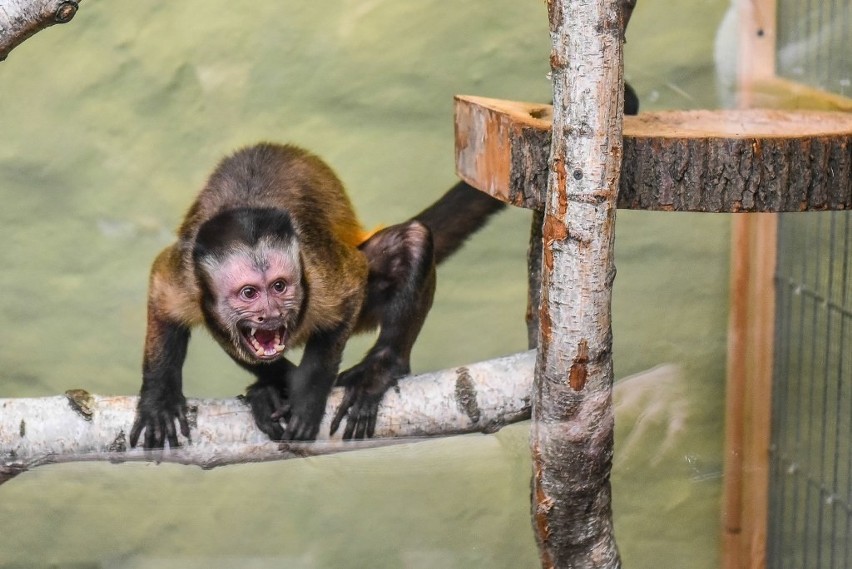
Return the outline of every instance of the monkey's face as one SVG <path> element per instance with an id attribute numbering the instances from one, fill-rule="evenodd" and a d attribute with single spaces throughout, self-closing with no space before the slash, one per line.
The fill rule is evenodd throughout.
<path id="1" fill-rule="evenodd" d="M 261 242 L 256 248 L 239 247 L 220 259 L 209 259 L 202 263 L 206 288 L 212 298 L 204 299 L 208 323 L 214 335 L 232 356 L 246 363 L 269 362 L 281 358 L 296 327 L 304 297 L 299 256 L 291 247 L 276 246 L 268 242 Z"/>

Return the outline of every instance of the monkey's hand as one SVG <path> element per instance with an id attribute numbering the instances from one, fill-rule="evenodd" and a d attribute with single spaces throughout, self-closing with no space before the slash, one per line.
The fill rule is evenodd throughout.
<path id="1" fill-rule="evenodd" d="M 284 429 L 280 422 L 280 418 L 287 418 L 290 414 L 289 404 L 282 389 L 274 384 L 258 382 L 248 387 L 245 399 L 250 406 L 255 422 L 259 429 L 275 441 L 284 440 Z"/>
<path id="2" fill-rule="evenodd" d="M 282 406 L 271 417 L 276 420 L 282 418 L 286 419 L 286 427 L 281 438 L 286 441 L 312 441 L 316 439 L 325 409 L 327 394 L 321 391 L 311 391 L 299 397 L 294 396 L 289 403 Z"/>
<path id="3" fill-rule="evenodd" d="M 143 429 L 145 433 L 142 446 L 146 449 L 163 449 L 167 440 L 171 449 L 179 446 L 175 424 L 177 420 L 182 436 L 190 439 L 190 431 L 186 415 L 186 399 L 180 392 L 143 390 L 137 409 L 136 417 L 130 433 L 130 447 L 136 447 Z"/>
<path id="4" fill-rule="evenodd" d="M 368 353 L 360 363 L 340 374 L 336 384 L 345 386 L 345 395 L 331 423 L 330 431 L 332 435 L 336 432 L 342 420 L 347 419 L 346 427 L 343 434 L 344 440 L 371 438 L 374 434 L 379 406 L 386 391 L 396 384 L 396 380 L 411 373 L 409 362 L 395 355 L 389 350 L 378 350 Z"/>

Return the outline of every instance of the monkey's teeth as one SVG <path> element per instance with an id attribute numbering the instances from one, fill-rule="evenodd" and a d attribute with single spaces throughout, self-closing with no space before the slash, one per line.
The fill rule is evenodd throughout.
<path id="1" fill-rule="evenodd" d="M 255 336 L 257 328 L 251 327 L 249 329 L 248 341 L 254 350 L 256 356 L 260 357 L 267 356 L 273 356 L 281 353 L 286 349 L 286 345 L 282 341 L 280 330 L 276 331 L 274 337 L 273 346 L 266 348 L 257 340 Z"/>
<path id="2" fill-rule="evenodd" d="M 279 329 L 275 334 L 274 345 L 274 352 L 279 353 L 283 352 L 286 348 L 286 344 L 282 343 L 281 333 Z"/>
<path id="3" fill-rule="evenodd" d="M 251 345 L 254 349 L 257 356 L 261 356 L 265 355 L 265 351 L 258 341 L 257 341 L 254 336 L 256 329 L 251 327 L 250 332 L 249 342 L 250 340 Z"/>

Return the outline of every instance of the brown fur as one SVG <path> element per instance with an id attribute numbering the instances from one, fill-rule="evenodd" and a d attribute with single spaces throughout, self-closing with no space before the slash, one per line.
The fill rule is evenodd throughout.
<path id="1" fill-rule="evenodd" d="M 202 323 L 201 296 L 195 275 L 192 257 L 193 243 L 201 225 L 221 211 L 238 207 L 273 207 L 288 210 L 300 222 L 296 228 L 303 246 L 305 278 L 311 293 L 302 324 L 290 344 L 294 346 L 302 345 L 313 332 L 339 324 L 344 315 L 343 304 L 362 297 L 367 275 L 367 263 L 356 247 L 375 232 L 365 230 L 357 219 L 348 196 L 336 175 L 324 162 L 308 152 L 293 146 L 263 145 L 267 160 L 275 160 L 278 165 L 276 180 L 267 180 L 263 191 L 240 186 L 241 178 L 233 174 L 229 160 L 224 160 L 214 172 L 188 213 L 179 230 L 179 241 L 162 252 L 154 263 L 150 282 L 149 304 L 154 307 L 155 318 L 163 318 L 191 327 Z M 245 177 L 245 171 L 254 165 L 244 164 L 239 174 Z"/>
<path id="2" fill-rule="evenodd" d="M 179 230 L 177 242 L 164 250 L 153 263 L 149 291 L 148 318 L 141 396 L 129 443 L 135 447 L 144 431 L 144 448 L 178 446 L 176 423 L 184 437 L 190 434 L 182 388 L 182 369 L 192 328 L 203 322 L 223 349 L 257 378 L 245 395 L 258 427 L 275 440 L 313 440 L 316 436 L 329 392 L 336 379 L 348 390 L 331 424 L 332 434 L 346 417 L 345 438 L 372 437 L 381 398 L 398 378 L 410 372 L 410 353 L 433 300 L 436 263 L 452 253 L 502 205 L 461 183 L 417 217 L 393 226 L 367 232 L 359 222 L 339 179 L 321 159 L 294 146 L 259 144 L 236 153 L 219 164 L 189 210 Z M 361 362 L 338 377 L 342 353 L 350 334 L 380 327 L 377 341 Z M 305 345 L 302 361 L 296 365 L 284 358 L 284 349 Z M 286 419 L 286 431 L 278 420 Z"/>

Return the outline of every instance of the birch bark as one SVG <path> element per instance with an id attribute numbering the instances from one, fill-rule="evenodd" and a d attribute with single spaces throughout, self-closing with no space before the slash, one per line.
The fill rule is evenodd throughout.
<path id="1" fill-rule="evenodd" d="M 133 422 L 138 397 L 124 396 L 107 397 L 89 394 L 83 390 L 70 390 L 60 397 L 0 399 L 0 483 L 36 466 L 60 462 L 106 460 L 114 462 L 154 460 L 194 465 L 206 468 L 230 464 L 276 460 L 346 451 L 411 441 L 420 438 L 475 432 L 494 432 L 504 425 L 529 418 L 531 389 L 535 352 L 529 351 L 514 355 L 401 380 L 398 387 L 385 395 L 377 421 L 375 438 L 364 441 L 345 441 L 327 436 L 330 418 L 340 402 L 342 391 L 336 388 L 329 400 L 318 440 L 314 443 L 282 444 L 271 442 L 255 425 L 247 405 L 237 399 L 189 400 L 191 441 L 182 440 L 181 448 L 154 453 L 128 448 L 127 435 Z"/>
<path id="2" fill-rule="evenodd" d="M 3 0 L 0 4 L 0 61 L 4 60 L 13 49 L 38 32 L 55 24 L 68 22 L 75 16 L 79 3 L 75 0 Z"/>
<path id="3" fill-rule="evenodd" d="M 543 567 L 600 568 L 621 567 L 612 529 L 610 475 L 613 446 L 611 292 L 615 271 L 613 259 L 615 211 L 621 159 L 623 110 L 622 9 L 618 0 L 548 0 L 552 44 L 551 59 L 554 109 L 548 190 L 544 219 L 539 348 L 533 392 L 531 447 L 533 463 L 532 519 Z"/>

